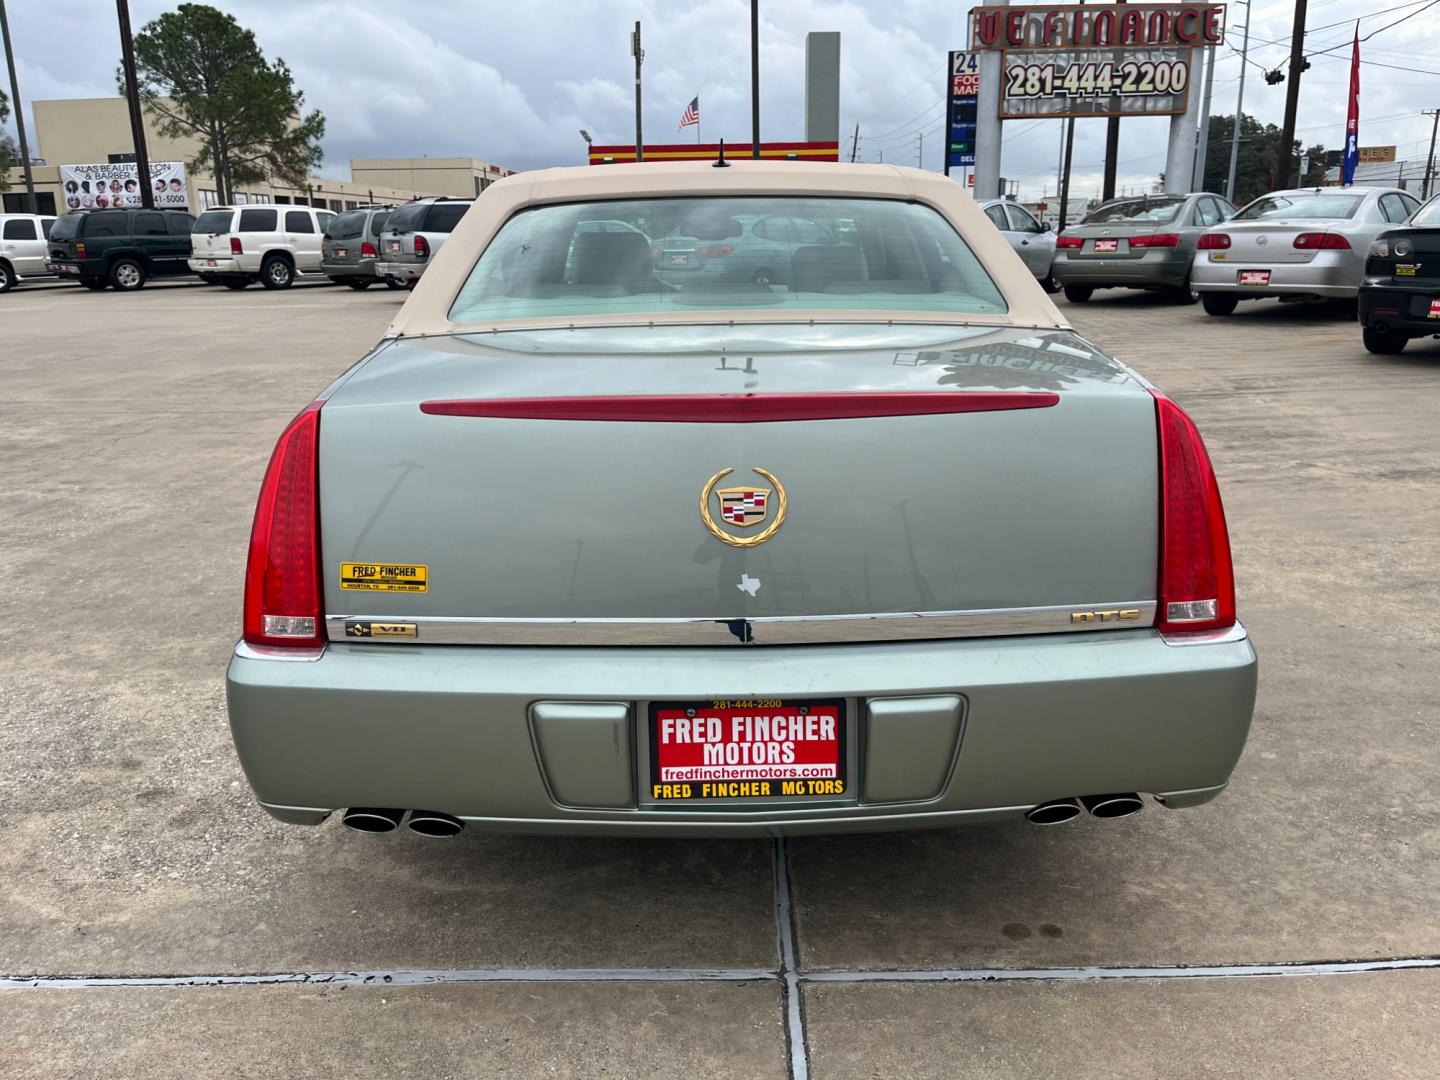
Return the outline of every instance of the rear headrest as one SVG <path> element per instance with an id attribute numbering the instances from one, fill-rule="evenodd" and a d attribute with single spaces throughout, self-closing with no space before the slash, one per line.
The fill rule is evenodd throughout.
<path id="1" fill-rule="evenodd" d="M 631 292 L 654 290 L 655 286 L 650 245 L 639 232 L 583 232 L 575 238 L 573 256 L 573 279 L 576 284 L 601 285 L 617 285 Z"/>
<path id="2" fill-rule="evenodd" d="M 867 278 L 865 258 L 863 252 L 858 246 L 846 244 L 802 246 L 794 250 L 792 257 L 792 279 L 797 292 L 822 292 L 830 285 L 842 282 L 864 282 Z"/>

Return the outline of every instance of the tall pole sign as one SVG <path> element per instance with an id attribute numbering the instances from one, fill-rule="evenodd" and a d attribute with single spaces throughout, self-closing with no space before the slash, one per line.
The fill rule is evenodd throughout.
<path id="1" fill-rule="evenodd" d="M 948 138 L 944 162 L 944 171 L 947 176 L 953 167 L 973 167 L 975 163 L 975 142 L 980 84 L 979 57 L 975 52 L 951 51 L 949 55 L 950 84 L 948 90 L 947 112 Z"/>

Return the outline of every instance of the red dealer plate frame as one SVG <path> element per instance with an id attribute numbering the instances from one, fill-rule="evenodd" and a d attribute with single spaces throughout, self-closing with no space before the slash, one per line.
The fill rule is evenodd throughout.
<path id="1" fill-rule="evenodd" d="M 801 802 L 848 797 L 848 717 L 845 699 L 754 698 L 651 702 L 648 713 L 649 776 L 645 802 L 652 806 L 680 803 L 731 804 L 758 801 Z M 798 716 L 801 740 L 770 737 L 777 726 L 782 732 L 795 730 Z M 702 739 L 694 726 L 686 733 L 678 721 L 705 725 Z M 725 748 L 711 751 L 710 763 L 706 764 L 705 746 Z M 791 756 L 791 761 L 771 760 Z"/>

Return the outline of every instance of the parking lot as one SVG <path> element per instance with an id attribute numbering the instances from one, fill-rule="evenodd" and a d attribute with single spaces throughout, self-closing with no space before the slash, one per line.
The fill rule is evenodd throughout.
<path id="1" fill-rule="evenodd" d="M 224 710 L 223 673 L 238 631 L 245 550 L 259 479 L 280 426 L 378 338 L 407 293 L 315 286 L 234 292 L 177 281 L 126 294 L 30 284 L 0 298 L 0 552 L 7 575 L 0 621 L 0 1015 L 0 1076 L 720 1076 L 746 1077 L 1432 1077 L 1440 1075 L 1440 706 L 1440 341 L 1415 342 L 1397 358 L 1366 354 L 1356 324 L 1300 305 L 1251 304 L 1227 320 L 1137 294 L 1107 293 L 1065 309 L 1085 336 L 1135 365 L 1195 416 L 1217 465 L 1229 516 L 1241 610 L 1262 658 L 1255 726 L 1229 792 L 1206 807 L 1044 829 L 1030 825 L 769 842 L 540 839 L 467 832 L 452 841 L 281 826 L 257 809 L 234 756 Z"/>

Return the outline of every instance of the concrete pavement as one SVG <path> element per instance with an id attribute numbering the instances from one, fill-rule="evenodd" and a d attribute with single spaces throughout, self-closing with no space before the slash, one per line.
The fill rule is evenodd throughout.
<path id="1" fill-rule="evenodd" d="M 279 826 L 254 808 L 230 747 L 221 691 L 224 666 L 237 631 L 244 550 L 256 488 L 275 436 L 292 413 L 375 341 L 405 294 L 311 286 L 241 293 L 164 284 L 133 295 L 26 286 L 0 298 L 0 550 L 11 586 L 0 594 L 0 807 L 0 975 L 172 975 L 400 968 L 775 967 L 769 844 L 546 839 L 465 835 L 448 843 Z M 1227 499 L 1244 618 L 1262 656 L 1255 730 L 1230 792 L 1208 807 L 1042 830 L 1027 826 L 791 842 L 801 970 L 1260 963 L 1440 954 L 1440 809 L 1435 648 L 1440 641 L 1440 344 L 1418 342 L 1397 359 L 1365 355 L 1356 326 L 1301 308 L 1249 304 L 1229 320 L 1125 293 L 1065 308 L 1084 334 L 1133 363 L 1190 410 L 1205 434 Z M 277 1033 L 292 1013 L 336 1071 L 389 1076 L 409 1050 L 436 1075 L 650 1075 L 665 1071 L 784 1073 L 785 1049 L 775 982 L 736 985 L 395 987 L 403 1024 L 364 987 L 343 993 L 279 987 L 0 991 L 13 1039 L 4 1075 L 164 1074 L 161 1060 L 178 1039 L 116 1036 L 151 1004 L 243 1075 L 280 1075 L 298 1050 Z M 1299 979 L 1115 985 L 809 986 L 805 991 L 815 1075 L 956 1075 L 981 1030 L 992 1077 L 1054 1075 L 1057 1062 L 1142 1077 L 1159 1072 L 1167 1025 L 1186 1024 L 1183 1045 L 1210 1051 L 1212 1074 L 1304 1076 L 1432 1075 L 1439 971 Z M 1325 1009 L 1345 1018 L 1347 1036 L 1333 1059 L 1254 1049 L 1299 1008 L 1316 1031 Z M 174 1060 L 207 1071 L 193 1047 Z"/>

